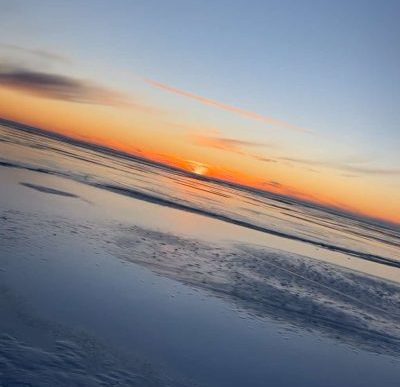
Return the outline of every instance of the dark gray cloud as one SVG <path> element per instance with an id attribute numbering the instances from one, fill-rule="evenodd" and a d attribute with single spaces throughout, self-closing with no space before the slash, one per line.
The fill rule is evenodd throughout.
<path id="1" fill-rule="evenodd" d="M 277 160 L 266 157 L 260 156 L 255 156 L 257 155 L 253 156 L 256 160 L 264 162 L 272 163 L 276 163 L 277 161 Z"/>
<path id="2" fill-rule="evenodd" d="M 271 181 L 273 180 L 265 182 L 262 184 L 265 185 L 277 188 L 282 188 L 283 186 L 282 184 L 276 181 Z"/>
<path id="3" fill-rule="evenodd" d="M 98 104 L 105 105 L 125 105 L 130 104 L 129 99 L 124 95 L 110 89 L 95 85 L 90 82 L 62 75 L 51 73 L 35 71 L 27 69 L 7 66 L 0 66 L 0 86 L 20 90 L 43 97 L 48 98 L 80 103 Z"/>

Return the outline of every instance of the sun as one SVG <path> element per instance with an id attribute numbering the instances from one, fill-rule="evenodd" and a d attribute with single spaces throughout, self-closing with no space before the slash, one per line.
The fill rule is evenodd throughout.
<path id="1" fill-rule="evenodd" d="M 208 168 L 206 166 L 202 165 L 196 165 L 193 170 L 193 172 L 197 175 L 206 175 L 208 170 Z"/>
<path id="2" fill-rule="evenodd" d="M 208 171 L 208 166 L 200 162 L 189 160 L 188 160 L 190 164 L 190 168 L 191 172 L 197 175 L 202 176 L 207 175 Z"/>

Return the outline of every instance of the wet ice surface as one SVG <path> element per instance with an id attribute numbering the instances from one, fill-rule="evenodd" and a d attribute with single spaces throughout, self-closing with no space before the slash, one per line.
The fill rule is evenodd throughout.
<path id="1" fill-rule="evenodd" d="M 123 385 L 128 386 L 147 386 L 156 385 L 146 373 L 135 373 L 119 368 L 119 364 L 105 355 L 103 359 L 98 348 L 86 347 L 87 343 L 68 341 L 54 341 L 54 350 L 46 350 L 39 347 L 30 346 L 7 334 L 3 334 L 0 338 L 0 374 L 1 386 L 13 387 L 32 386 L 82 386 L 82 387 Z M 98 351 L 98 354 L 92 354 L 88 351 Z"/>
<path id="2" fill-rule="evenodd" d="M 400 280 L 398 268 L 322 249 L 247 229 L 212 218 L 136 199 L 46 173 L 3 165 L 0 169 L 0 386 L 212 386 L 358 386 L 397 386 L 400 375 Z M 393 259 L 389 245 L 376 242 L 375 253 Z M 396 243 L 395 230 L 386 242 Z M 52 158 L 46 156 L 46 163 L 53 163 Z"/>
<path id="3" fill-rule="evenodd" d="M 29 383 L 33 386 L 69 385 L 118 386 L 264 386 L 269 383 L 275 386 L 297 385 L 302 386 L 397 386 L 399 375 L 399 285 L 301 256 L 250 244 L 226 242 L 208 242 L 172 233 L 155 224 L 153 228 L 135 225 L 135 219 L 128 221 L 105 216 L 105 208 L 96 204 L 96 189 L 83 191 L 86 201 L 34 191 L 17 183 L 30 180 L 42 186 L 73 192 L 80 186 L 59 179 L 22 171 L 6 176 L 1 174 L 4 195 L 0 200 L 2 211 L 0 217 L 0 302 L 2 313 L 0 347 L 0 375 L 6 383 Z M 158 276 L 139 266 L 145 266 Z"/>
<path id="4" fill-rule="evenodd" d="M 198 287 L 211 290 L 219 295 L 224 295 L 258 315 L 268 315 L 272 318 L 288 321 L 306 327 L 316 329 L 345 342 L 351 342 L 376 352 L 400 354 L 400 286 L 301 256 L 276 250 L 243 245 L 239 245 L 229 248 L 202 244 L 195 240 L 189 240 L 170 235 L 134 227 L 128 227 L 121 230 L 110 250 L 116 255 L 126 260 L 146 265 L 156 272 Z"/>

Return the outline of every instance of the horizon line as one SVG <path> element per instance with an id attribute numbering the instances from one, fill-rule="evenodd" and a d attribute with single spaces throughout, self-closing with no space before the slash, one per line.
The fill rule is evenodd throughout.
<path id="1" fill-rule="evenodd" d="M 322 210 L 332 212 L 336 215 L 347 217 L 355 217 L 359 220 L 363 220 L 367 223 L 377 223 L 382 226 L 395 227 L 400 227 L 400 222 L 398 222 L 375 216 L 364 214 L 355 210 L 351 210 L 335 205 L 325 203 L 310 199 L 301 198 L 293 194 L 278 193 L 262 188 L 216 177 L 200 175 L 178 166 L 169 163 L 156 160 L 133 152 L 129 152 L 109 146 L 63 134 L 41 127 L 33 126 L 20 121 L 13 120 L 0 116 L 0 124 L 9 124 L 14 129 L 27 131 L 32 130 L 38 134 L 62 141 L 64 140 L 72 142 L 79 146 L 87 147 L 94 147 L 101 151 L 109 152 L 164 168 L 182 173 L 194 179 L 212 182 L 219 184 L 223 184 L 234 187 L 238 189 L 255 192 L 260 194 L 265 193 L 281 199 L 293 200 L 303 205 L 317 207 Z M 18 125 L 23 127 L 18 129 Z"/>

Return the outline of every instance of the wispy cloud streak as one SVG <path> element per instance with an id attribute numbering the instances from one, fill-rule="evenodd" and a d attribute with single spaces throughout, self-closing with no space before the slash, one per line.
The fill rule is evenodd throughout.
<path id="1" fill-rule="evenodd" d="M 213 100 L 184 91 L 156 81 L 149 79 L 145 79 L 145 82 L 152 86 L 167 92 L 171 93 L 197 101 L 202 104 L 216 108 L 233 113 L 248 119 L 265 123 L 265 124 L 298 132 L 311 132 L 311 130 L 304 128 L 299 127 L 280 120 L 265 116 L 236 107 L 232 106 Z"/>
<path id="2" fill-rule="evenodd" d="M 297 158 L 287 157 L 281 157 L 278 159 L 282 160 L 305 165 L 326 167 L 349 172 L 357 174 L 370 175 L 379 175 L 383 176 L 400 175 L 400 169 L 396 168 L 388 168 L 370 167 L 338 162 L 321 160 L 313 160 Z"/>
<path id="3" fill-rule="evenodd" d="M 190 135 L 191 141 L 196 145 L 213 148 L 236 153 L 245 155 L 249 155 L 241 148 L 256 147 L 269 147 L 270 144 L 254 142 L 250 141 L 242 140 L 232 138 L 218 137 L 201 135 L 195 134 Z"/>

